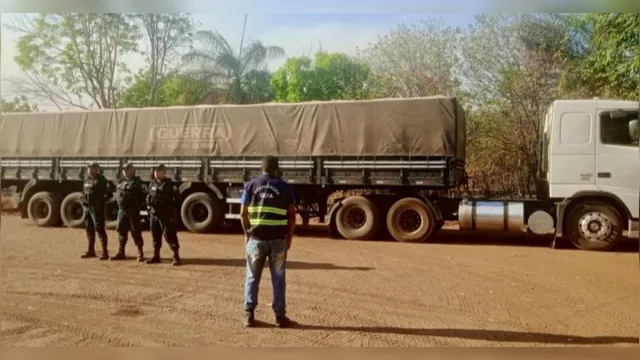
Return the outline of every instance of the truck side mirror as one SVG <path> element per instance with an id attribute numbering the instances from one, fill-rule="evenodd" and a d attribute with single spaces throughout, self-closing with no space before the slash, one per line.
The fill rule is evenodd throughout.
<path id="1" fill-rule="evenodd" d="M 635 120 L 631 120 L 629 123 L 629 134 L 632 140 L 634 141 L 638 141 L 639 139 L 639 132 L 638 125 L 638 121 L 637 119 Z"/>

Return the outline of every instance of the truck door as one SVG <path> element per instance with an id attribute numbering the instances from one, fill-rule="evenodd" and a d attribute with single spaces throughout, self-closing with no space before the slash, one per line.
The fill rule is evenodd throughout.
<path id="1" fill-rule="evenodd" d="M 595 154 L 596 150 L 595 139 L 595 105 L 593 101 L 578 100 L 556 101 L 554 113 L 554 122 L 552 126 L 550 166 L 549 179 L 551 197 L 564 198 L 573 196 L 576 192 L 596 190 L 595 179 Z"/>
<path id="2" fill-rule="evenodd" d="M 639 218 L 639 207 L 640 195 L 638 191 L 640 187 L 640 164 L 638 150 L 638 110 L 612 110 L 598 110 L 598 136 L 596 148 L 596 185 L 599 190 L 609 192 L 618 196 L 630 211 L 633 218 Z"/>

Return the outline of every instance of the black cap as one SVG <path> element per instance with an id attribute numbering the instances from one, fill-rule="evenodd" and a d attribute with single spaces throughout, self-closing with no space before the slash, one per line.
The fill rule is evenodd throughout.
<path id="1" fill-rule="evenodd" d="M 123 170 L 129 170 L 133 168 L 134 167 L 133 163 L 129 162 L 128 162 L 123 166 Z"/>
<path id="2" fill-rule="evenodd" d="M 166 171 L 166 168 L 164 164 L 158 164 L 160 165 L 156 166 L 155 171 Z"/>
<path id="3" fill-rule="evenodd" d="M 89 169 L 99 169 L 100 167 L 98 163 L 96 162 L 92 162 L 94 163 L 90 163 L 88 166 Z"/>

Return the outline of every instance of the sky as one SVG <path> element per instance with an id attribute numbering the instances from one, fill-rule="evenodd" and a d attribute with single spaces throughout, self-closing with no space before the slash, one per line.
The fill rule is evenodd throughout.
<path id="1" fill-rule="evenodd" d="M 473 22 L 475 14 L 469 13 L 456 14 L 452 13 L 432 14 L 368 14 L 348 13 L 334 14 L 312 13 L 290 13 L 268 14 L 258 7 L 255 12 L 248 12 L 246 37 L 250 39 L 259 39 L 266 45 L 275 45 L 283 47 L 288 57 L 312 54 L 320 48 L 327 51 L 343 52 L 355 55 L 358 47 L 362 48 L 375 41 L 377 36 L 386 33 L 401 23 L 410 23 L 431 18 L 440 18 L 448 25 L 456 27 L 466 27 Z M 231 5 L 226 7 L 224 14 L 198 13 L 193 16 L 201 24 L 201 28 L 219 31 L 230 43 L 239 45 L 244 17 L 243 12 L 233 11 L 233 1 Z M 0 76 L 4 78 L 19 75 L 20 71 L 13 59 L 16 53 L 14 44 L 19 35 L 3 26 L 1 34 L 1 43 Z M 130 66 L 134 69 L 144 66 L 143 59 L 135 57 L 130 60 Z M 2 17 L 2 24 L 10 23 L 17 15 L 4 13 Z M 284 59 L 269 64 L 270 69 L 275 69 L 283 63 Z M 370 0 L 369 4 L 373 6 L 382 1 Z M 200 0 L 189 0 L 185 3 L 194 3 Z"/>

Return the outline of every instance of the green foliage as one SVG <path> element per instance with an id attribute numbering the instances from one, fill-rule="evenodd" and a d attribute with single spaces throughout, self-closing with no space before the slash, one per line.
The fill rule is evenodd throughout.
<path id="1" fill-rule="evenodd" d="M 581 87 L 588 90 L 592 96 L 601 96 L 625 99 L 640 99 L 640 29 L 640 13 L 622 13 L 618 14 L 598 13 L 579 15 L 574 21 L 577 36 L 586 45 L 582 52 L 574 56 L 575 67 L 570 70 L 574 70 L 574 81 L 567 85 L 574 90 Z"/>
<path id="2" fill-rule="evenodd" d="M 371 66 L 371 88 L 377 97 L 404 97 L 446 95 L 454 94 L 458 89 L 460 82 L 455 73 L 455 69 L 459 62 L 458 47 L 460 33 L 458 29 L 445 26 L 441 20 L 425 21 L 412 25 L 400 24 L 397 28 L 386 34 L 378 37 L 377 41 L 361 51 L 360 56 Z"/>
<path id="3" fill-rule="evenodd" d="M 360 60 L 341 53 L 317 52 L 314 59 L 307 57 L 290 58 L 279 70 L 274 73 L 271 79 L 271 85 L 275 94 L 275 100 L 281 102 L 295 102 L 317 100 L 331 100 L 364 99 L 369 97 L 368 82 L 370 70 L 368 65 Z"/>
<path id="4" fill-rule="evenodd" d="M 32 103 L 24 96 L 19 96 L 10 101 L 4 99 L 0 99 L 0 113 L 23 113 L 38 112 L 39 110 L 37 104 Z"/>
<path id="5" fill-rule="evenodd" d="M 469 96 L 466 104 L 470 104 L 467 170 L 477 177 L 476 186 L 483 192 L 496 191 L 502 194 L 514 196 L 532 196 L 539 190 L 535 181 L 538 168 L 538 147 L 540 120 L 549 104 L 559 95 L 560 77 L 565 61 L 565 57 L 572 49 L 566 15 L 556 14 L 492 14 L 479 16 L 475 24 L 465 32 L 461 46 L 461 53 L 464 60 L 460 67 L 460 72 L 465 79 L 465 89 Z"/>
<path id="6" fill-rule="evenodd" d="M 265 70 L 268 61 L 280 58 L 285 56 L 284 50 L 276 46 L 265 46 L 259 41 L 252 41 L 245 45 L 242 40 L 237 52 L 222 35 L 215 31 L 198 31 L 195 36 L 203 46 L 199 49 L 194 48 L 183 57 L 187 65 L 193 68 L 192 72 L 199 78 L 205 79 L 214 85 L 226 88 L 235 103 L 251 103 L 268 95 L 263 91 Z M 259 91 L 254 94 L 250 91 Z"/>
<path id="7" fill-rule="evenodd" d="M 197 26 L 192 19 L 192 14 L 184 13 L 145 13 L 143 14 L 133 14 L 132 17 L 140 26 L 144 34 L 145 48 L 141 53 L 145 58 L 149 68 L 146 74 L 149 85 L 148 106 L 154 106 L 157 102 L 157 93 L 163 86 L 169 71 L 175 69 L 177 58 L 181 50 L 190 45 L 192 41 L 192 33 Z"/>
<path id="8" fill-rule="evenodd" d="M 92 106 L 99 108 L 108 108 L 117 105 L 117 95 L 120 85 L 121 75 L 128 72 L 128 67 L 122 56 L 137 50 L 139 35 L 137 27 L 123 14 L 103 13 L 91 13 L 71 14 L 40 14 L 33 18 L 25 18 L 23 22 L 11 28 L 22 33 L 17 42 L 17 53 L 15 60 L 21 70 L 37 75 L 50 84 L 63 87 L 79 98 L 88 98 Z"/>
<path id="9" fill-rule="evenodd" d="M 189 105 L 193 105 L 200 104 L 210 92 L 210 84 L 204 81 L 190 77 L 186 74 L 167 74 L 162 84 L 155 94 L 154 106 L 164 107 L 168 106 Z M 120 101 L 120 107 L 146 107 L 150 103 L 151 85 L 148 80 L 149 75 L 144 73 L 137 76 L 130 86 L 121 94 Z"/>

